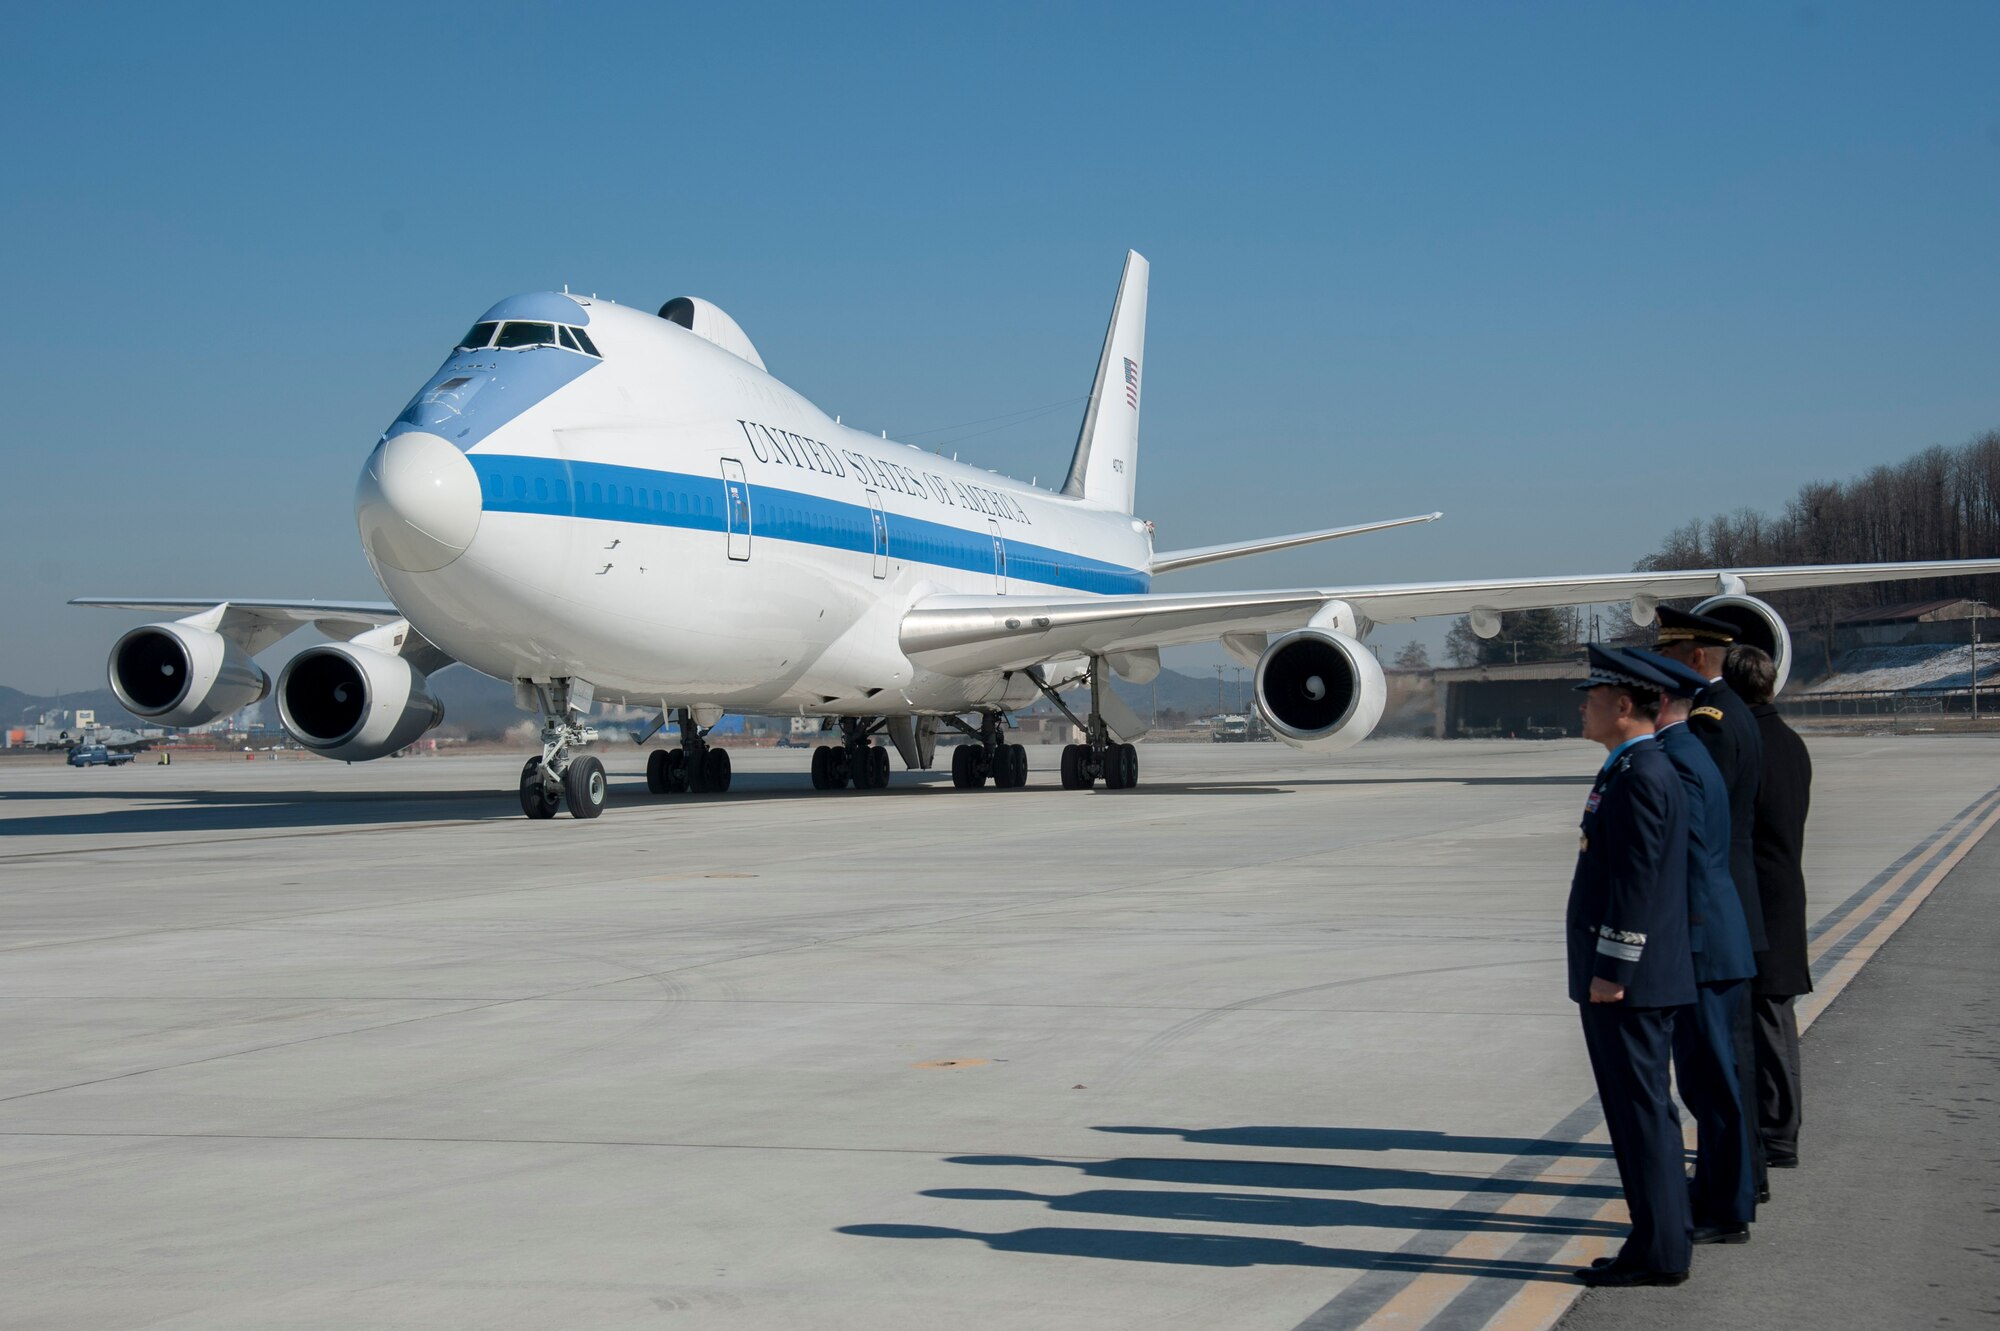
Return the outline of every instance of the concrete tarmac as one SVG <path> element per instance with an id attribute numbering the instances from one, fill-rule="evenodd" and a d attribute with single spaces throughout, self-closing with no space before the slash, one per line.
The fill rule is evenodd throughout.
<path id="1" fill-rule="evenodd" d="M 1550 1325 L 1576 1295 L 1567 1273 L 1618 1233 L 1576 1016 L 1563 994 L 1561 918 L 1582 799 L 1602 753 L 1584 744 L 1377 742 L 1328 760 L 1273 745 L 1144 746 L 1138 791 L 1062 792 L 1043 748 L 1028 790 L 956 792 L 945 778 L 898 772 L 889 792 L 811 792 L 801 751 L 738 753 L 738 789 L 723 797 L 648 798 L 637 752 L 610 753 L 615 802 L 600 821 L 528 823 L 511 794 L 521 758 L 404 759 L 350 767 L 305 759 L 73 770 L 50 763 L 0 765 L 0 1325 L 43 1327 L 625 1327 L 1217 1327 Z M 1860 965 L 1922 871 L 1976 839 L 2000 750 L 1990 738 L 1820 739 L 1807 876 L 1838 967 Z"/>

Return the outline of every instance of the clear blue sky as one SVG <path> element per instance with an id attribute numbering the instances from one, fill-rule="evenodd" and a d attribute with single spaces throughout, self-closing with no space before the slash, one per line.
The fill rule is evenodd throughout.
<path id="1" fill-rule="evenodd" d="M 1126 247 L 1146 252 L 1154 269 L 1140 506 L 1173 546 L 1444 508 L 1436 525 L 1163 581 L 1185 589 L 1624 569 L 1688 516 L 1782 502 L 1806 478 L 1837 477 L 1999 426 L 2000 6 L 1576 4 L 1257 6 L 704 6 L 35 6 L 12 11 L 0 60 L 0 241 L 10 317 L 0 321 L 7 449 L 0 682 L 36 690 L 95 685 L 119 617 L 62 608 L 69 594 L 378 596 L 351 525 L 351 483 L 374 440 L 472 317 L 503 294 L 568 284 L 649 308 L 683 292 L 712 298 L 743 323 L 775 373 L 848 422 L 906 433 L 1082 397 Z M 1059 475 L 1075 435 L 1076 406 L 956 445 L 970 459 L 1024 477 Z"/>

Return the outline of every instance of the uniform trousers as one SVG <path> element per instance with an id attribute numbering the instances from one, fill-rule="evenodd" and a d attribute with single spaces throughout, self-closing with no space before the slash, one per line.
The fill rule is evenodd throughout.
<path id="1" fill-rule="evenodd" d="M 1745 1107 L 1749 1105 L 1760 1082 L 1752 1000 L 1746 997 L 1731 1013 L 1737 1082 Z M 1749 1134 L 1753 1185 L 1759 1194 L 1768 1190 L 1768 1170 L 1761 1133 L 1753 1128 Z"/>
<path id="2" fill-rule="evenodd" d="M 1698 1226 L 1733 1226 L 1751 1223 L 1755 1210 L 1755 1181 L 1752 1160 L 1752 1126 L 1736 1064 L 1736 1032 L 1739 1010 L 1749 1006 L 1749 980 L 1697 983 L 1697 1002 L 1690 1008 L 1680 1009 L 1673 1030 L 1673 1062 L 1680 1093 L 1697 1124 L 1696 1170 L 1690 1191 L 1694 1224 Z"/>
<path id="3" fill-rule="evenodd" d="M 1688 1271 L 1691 1260 L 1690 1213 L 1682 1133 L 1670 1088 L 1671 1049 L 1677 1008 L 1635 1008 L 1623 1002 L 1594 1004 L 1579 1004 L 1583 1032 L 1633 1228 L 1614 1263 L 1621 1268 L 1672 1273 Z"/>
<path id="4" fill-rule="evenodd" d="M 1799 1039 L 1794 996 L 1757 995 L 1752 998 L 1757 1067 L 1756 1097 L 1757 1133 L 1765 1152 L 1773 1158 L 1796 1160 L 1802 1116 L 1802 1098 Z"/>

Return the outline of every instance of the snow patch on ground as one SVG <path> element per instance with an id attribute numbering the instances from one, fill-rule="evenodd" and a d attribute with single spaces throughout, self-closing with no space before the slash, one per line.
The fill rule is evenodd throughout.
<path id="1" fill-rule="evenodd" d="M 1797 691 L 1800 695 L 1815 696 L 1875 692 L 1904 692 L 1925 693 L 1968 690 L 1972 682 L 1973 649 L 1970 645 L 1916 644 L 1866 647 L 1847 652 L 1837 660 L 1834 674 Z M 1989 686 L 2000 680 L 2000 644 L 1981 644 L 1978 668 L 1982 685 Z"/>

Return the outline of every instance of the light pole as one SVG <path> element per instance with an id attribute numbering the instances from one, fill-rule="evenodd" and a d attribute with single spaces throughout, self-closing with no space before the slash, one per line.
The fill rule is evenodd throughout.
<path id="1" fill-rule="evenodd" d="M 1233 668 L 1236 675 L 1238 698 L 1238 711 L 1240 715 L 1244 710 L 1243 679 L 1244 667 L 1238 666 Z"/>
<path id="2" fill-rule="evenodd" d="M 1973 721 L 1977 722 L 1979 715 L 1979 659 L 1981 610 L 1989 607 L 1983 601 L 1973 600 L 1972 605 L 1971 685 L 1971 714 Z"/>

